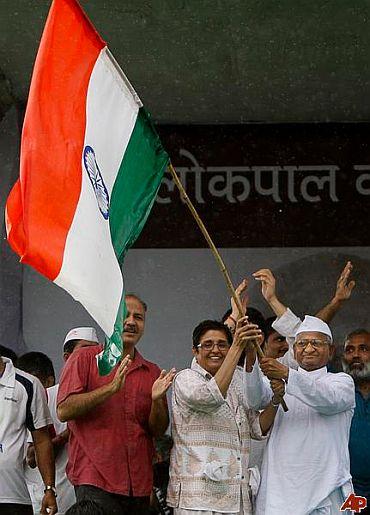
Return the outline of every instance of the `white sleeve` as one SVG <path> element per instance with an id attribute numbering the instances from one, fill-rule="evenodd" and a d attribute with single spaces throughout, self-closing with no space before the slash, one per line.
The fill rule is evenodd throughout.
<path id="1" fill-rule="evenodd" d="M 47 388 L 48 404 L 53 424 L 55 429 L 56 435 L 58 435 L 67 429 L 67 422 L 61 422 L 57 416 L 56 407 L 57 396 L 58 392 L 59 384 Z"/>
<path id="2" fill-rule="evenodd" d="M 287 352 L 281 358 L 277 358 L 277 361 L 290 368 L 297 370 L 299 365 L 298 364 L 294 357 L 293 344 L 288 342 L 289 346 L 289 348 Z"/>
<path id="3" fill-rule="evenodd" d="M 180 372 L 175 378 L 173 385 L 173 396 L 175 401 L 179 406 L 183 405 L 195 411 L 210 413 L 217 410 L 220 406 L 226 402 L 213 376 L 210 380 L 208 380 L 200 374 L 190 369 L 187 369 Z"/>
<path id="4" fill-rule="evenodd" d="M 299 326 L 302 322 L 300 318 L 295 315 L 288 307 L 283 315 L 275 320 L 272 325 L 273 329 L 283 336 L 285 336 L 289 345 L 289 349 L 283 357 L 278 359 L 281 363 L 289 367 L 298 370 L 298 364 L 294 358 L 293 346 L 294 342 L 295 333 Z"/>
<path id="5" fill-rule="evenodd" d="M 294 339 L 295 333 L 299 326 L 302 322 L 300 318 L 295 315 L 288 307 L 283 315 L 279 317 L 272 323 L 272 327 L 280 334 L 285 337 Z"/>
<path id="6" fill-rule="evenodd" d="M 40 381 L 36 378 L 34 378 L 33 385 L 33 392 L 30 410 L 31 418 L 32 420 L 27 421 L 27 426 L 30 431 L 36 430 L 41 428 L 52 424 L 52 421 L 47 403 L 46 393 Z"/>
<path id="7" fill-rule="evenodd" d="M 266 407 L 270 403 L 272 396 L 272 391 L 270 387 L 269 380 L 263 374 L 256 359 L 251 372 L 244 371 L 243 382 L 244 382 L 245 392 L 248 401 L 248 405 L 254 409 L 258 410 Z"/>
<path id="8" fill-rule="evenodd" d="M 308 374 L 303 374 L 294 370 L 290 370 L 288 381 L 286 388 L 286 393 L 294 396 L 323 415 L 332 415 L 346 411 L 355 407 L 355 389 L 353 379 L 349 375 L 342 373 L 329 374 L 320 378 L 312 377 Z"/>

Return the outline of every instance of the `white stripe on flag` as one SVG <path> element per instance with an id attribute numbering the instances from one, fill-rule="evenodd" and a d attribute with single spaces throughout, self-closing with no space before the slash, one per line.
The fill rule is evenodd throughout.
<path id="1" fill-rule="evenodd" d="M 112 334 L 123 289 L 122 275 L 113 248 L 110 234 L 109 221 L 105 219 L 99 209 L 96 195 L 82 157 L 82 185 L 80 198 L 70 230 L 67 238 L 62 267 L 55 283 L 67 290 L 71 295 L 83 305 L 108 336 Z M 93 149 L 96 162 L 110 199 L 117 173 L 135 124 L 139 107 L 116 67 L 103 48 L 96 62 L 90 79 L 87 97 L 87 120 L 84 147 L 89 146 Z"/>

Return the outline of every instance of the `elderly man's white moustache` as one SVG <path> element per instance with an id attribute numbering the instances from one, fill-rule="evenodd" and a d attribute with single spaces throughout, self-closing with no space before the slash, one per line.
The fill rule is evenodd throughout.
<path id="1" fill-rule="evenodd" d="M 368 362 L 364 363 L 359 361 L 354 363 L 349 364 L 343 360 L 342 359 L 342 363 L 343 371 L 346 373 L 350 375 L 355 379 L 370 379 L 370 362 Z M 361 368 L 357 367 L 353 368 L 351 366 L 355 364 L 357 364 L 357 365 L 361 364 L 362 366 Z"/>

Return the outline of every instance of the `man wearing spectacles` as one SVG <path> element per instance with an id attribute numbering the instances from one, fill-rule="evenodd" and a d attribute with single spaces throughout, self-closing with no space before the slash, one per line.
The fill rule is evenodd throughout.
<path id="1" fill-rule="evenodd" d="M 370 512 L 370 448 L 369 444 L 370 438 L 370 334 L 368 330 L 364 329 L 357 329 L 349 334 L 345 339 L 342 360 L 343 371 L 350 374 L 355 382 L 356 396 L 356 406 L 351 426 L 349 445 L 351 468 L 351 472 L 356 495 L 362 496 L 367 498 L 368 512 Z"/>
<path id="2" fill-rule="evenodd" d="M 289 409 L 285 414 L 277 404 L 275 418 L 263 458 L 261 486 L 258 493 L 256 511 L 256 515 L 280 515 L 284 513 L 299 515 L 340 514 L 340 508 L 352 490 L 348 445 L 348 437 L 355 404 L 354 384 L 351 377 L 343 373 L 332 374 L 328 372 L 326 366 L 334 351 L 331 331 L 327 324 L 318 318 L 307 315 L 295 333 L 294 356 L 299 366 L 297 371 L 271 358 L 261 358 L 260 368 L 269 380 L 284 380 L 286 390 L 285 399 Z M 254 374 L 256 381 L 260 381 L 261 400 L 272 393 L 266 381 L 258 374 Z"/>
<path id="3" fill-rule="evenodd" d="M 243 381 L 244 372 L 242 368 L 237 366 L 239 359 L 247 344 L 261 337 L 261 331 L 256 325 L 248 323 L 247 317 L 243 317 L 237 323 L 234 339 L 228 327 L 221 322 L 208 320 L 198 324 L 193 333 L 193 361 L 190 369 L 183 370 L 176 377 L 173 384 L 172 407 L 172 433 L 174 444 L 171 454 L 170 476 L 167 503 L 174 508 L 175 515 L 217 515 L 223 513 L 243 515 L 253 513 L 248 491 L 256 485 L 256 478 L 252 477 L 249 470 L 250 438 L 262 439 L 271 423 L 271 415 L 274 408 L 268 408 L 261 414 L 249 408 Z"/>
<path id="4" fill-rule="evenodd" d="M 261 290 L 263 296 L 275 314 L 277 318 L 273 320 L 271 326 L 280 335 L 285 336 L 289 349 L 284 355 L 278 358 L 280 362 L 292 368 L 297 369 L 298 365 L 294 358 L 293 346 L 295 333 L 302 320 L 281 302 L 276 293 L 276 280 L 271 270 L 267 269 L 261 269 L 253 274 L 254 278 L 261 283 Z M 355 282 L 351 277 L 353 269 L 352 263 L 348 261 L 342 271 L 337 281 L 335 292 L 333 297 L 328 304 L 323 307 L 317 312 L 316 316 L 328 324 L 343 306 L 351 297 L 352 292 L 355 286 Z M 270 357 L 277 357 L 270 354 Z"/>

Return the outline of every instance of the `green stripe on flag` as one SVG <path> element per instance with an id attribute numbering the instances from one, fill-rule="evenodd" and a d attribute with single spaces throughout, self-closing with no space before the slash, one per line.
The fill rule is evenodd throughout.
<path id="1" fill-rule="evenodd" d="M 112 241 L 118 261 L 122 265 L 124 256 L 129 248 L 133 245 L 140 233 L 148 217 L 158 191 L 165 169 L 168 165 L 169 159 L 154 128 L 147 112 L 142 107 L 138 114 L 136 122 L 112 191 L 110 207 L 110 226 Z"/>
<path id="2" fill-rule="evenodd" d="M 114 327 L 114 331 L 111 337 L 106 336 L 105 341 L 104 350 L 98 356 L 98 364 L 99 374 L 103 376 L 109 374 L 114 367 L 120 360 L 123 346 L 122 343 L 123 321 L 126 317 L 126 308 L 124 292 L 123 293 Z"/>
<path id="3" fill-rule="evenodd" d="M 138 113 L 137 119 L 129 142 L 121 163 L 112 191 L 110 205 L 110 229 L 113 246 L 119 263 L 122 268 L 125 253 L 134 243 L 140 234 L 149 215 L 158 191 L 165 170 L 169 162 L 169 157 L 164 149 L 147 112 L 142 107 Z M 106 339 L 104 351 L 98 358 L 99 371 L 102 376 L 109 373 L 119 360 L 122 353 L 122 342 L 121 337 L 126 308 L 123 293 L 112 336 Z"/>

